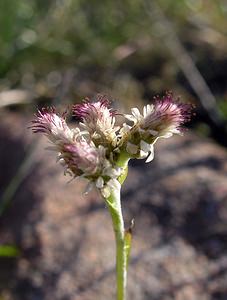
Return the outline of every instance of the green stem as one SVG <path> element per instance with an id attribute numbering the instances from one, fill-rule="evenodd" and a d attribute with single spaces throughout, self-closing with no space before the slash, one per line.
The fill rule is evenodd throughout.
<path id="1" fill-rule="evenodd" d="M 122 184 L 123 184 L 128 174 L 128 163 L 130 159 L 130 158 L 129 154 L 125 151 L 122 151 L 116 163 L 116 165 L 122 168 L 122 172 L 118 179 L 118 180 L 122 186 Z"/>
<path id="2" fill-rule="evenodd" d="M 127 271 L 127 268 L 130 250 L 131 242 L 131 236 L 129 239 L 129 234 L 131 235 L 131 233 L 125 231 L 124 223 L 121 206 L 121 196 L 120 198 L 121 185 L 126 178 L 127 174 L 127 166 L 129 158 L 124 155 L 124 157 L 121 156 L 118 162 L 118 166 L 123 167 L 122 175 L 118 178 L 119 182 L 116 183 L 116 187 L 111 190 L 111 194 L 106 200 L 107 205 L 111 216 L 115 235 L 116 247 L 116 270 L 117 292 L 117 300 L 125 300 L 126 298 Z"/>
<path id="3" fill-rule="evenodd" d="M 126 293 L 127 271 L 127 257 L 125 243 L 125 235 L 124 224 L 121 207 L 120 198 L 120 182 L 119 184 L 119 188 L 113 190 L 109 198 L 105 199 L 108 206 L 109 211 L 111 215 L 115 236 L 116 246 L 116 271 L 117 291 L 117 300 L 126 300 Z"/>

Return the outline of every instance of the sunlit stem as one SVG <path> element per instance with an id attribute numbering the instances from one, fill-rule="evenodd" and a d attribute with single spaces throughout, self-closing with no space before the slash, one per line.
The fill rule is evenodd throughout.
<path id="1" fill-rule="evenodd" d="M 125 231 L 124 223 L 121 206 L 121 199 L 120 197 L 121 185 L 124 181 L 127 175 L 127 166 L 129 158 L 125 159 L 122 159 L 118 165 L 122 167 L 122 175 L 118 178 L 119 182 L 117 182 L 115 187 L 111 190 L 111 194 L 106 200 L 107 205 L 112 219 L 112 222 L 115 235 L 116 247 L 116 270 L 117 292 L 117 300 L 125 300 L 126 298 L 127 271 L 127 268 L 130 250 L 131 244 L 131 235 L 130 231 Z"/>
<path id="2" fill-rule="evenodd" d="M 130 158 L 129 154 L 125 151 L 122 151 L 116 163 L 121 169 L 122 167 L 122 172 L 118 179 L 118 180 L 122 186 L 122 184 L 123 184 L 128 174 L 128 163 L 130 159 Z"/>

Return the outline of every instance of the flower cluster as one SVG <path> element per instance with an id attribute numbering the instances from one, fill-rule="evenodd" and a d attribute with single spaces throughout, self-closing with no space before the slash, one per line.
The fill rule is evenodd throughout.
<path id="1" fill-rule="evenodd" d="M 132 115 L 123 115 L 131 124 L 125 123 L 120 127 L 115 125 L 115 120 L 116 112 L 110 108 L 109 100 L 105 96 L 97 95 L 94 102 L 87 99 L 81 104 L 74 105 L 72 109 L 73 115 L 80 121 L 77 127 L 70 129 L 65 120 L 65 114 L 61 115 L 57 114 L 54 108 L 41 109 L 36 115 L 31 127 L 34 133 L 40 132 L 47 136 L 52 145 L 48 149 L 55 151 L 58 159 L 65 168 L 65 172 L 70 174 L 74 177 L 82 177 L 89 180 L 89 186 L 95 185 L 106 199 L 110 194 L 110 190 L 117 184 L 120 177 L 124 170 L 125 166 L 122 162 L 122 157 L 126 158 L 127 161 L 132 158 L 146 158 L 146 162 L 153 160 L 153 147 L 158 138 L 166 138 L 182 132 L 182 125 L 190 119 L 191 111 L 191 105 L 180 103 L 174 100 L 172 94 L 168 93 L 163 99 L 157 98 L 154 104 L 150 104 L 144 107 L 142 113 L 136 108 L 131 108 Z"/>

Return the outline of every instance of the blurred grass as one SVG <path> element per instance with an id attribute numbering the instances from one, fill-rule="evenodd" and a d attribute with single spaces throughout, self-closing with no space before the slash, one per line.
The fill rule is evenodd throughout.
<path id="1" fill-rule="evenodd" d="M 101 85 L 111 89 L 116 78 L 123 73 L 133 76 L 137 81 L 146 75 L 147 82 L 145 87 L 149 94 L 159 92 L 171 88 L 183 90 L 182 86 L 178 82 L 179 71 L 167 49 L 163 46 L 161 25 L 151 19 L 144 8 L 144 2 L 140 0 L 128 1 L 102 1 L 94 0 L 89 2 L 82 0 L 43 1 L 39 0 L 30 1 L 2 0 L 0 12 L 0 79 L 0 89 L 9 89 L 17 87 L 34 90 L 42 97 L 52 98 L 56 97 L 57 90 L 63 83 L 65 72 L 69 69 L 74 69 L 76 74 L 75 85 L 69 94 L 73 102 L 75 96 L 84 94 L 81 82 L 91 81 L 96 86 L 91 88 L 91 93 Z M 224 39 L 227 29 L 226 13 L 227 13 L 226 1 L 210 1 L 208 6 L 205 0 L 164 1 L 160 0 L 160 5 L 168 17 L 172 21 L 176 32 L 184 42 L 191 45 L 201 43 L 207 47 L 216 47 L 215 38 Z M 200 40 L 199 32 L 204 33 L 204 29 L 212 29 L 213 37 L 207 37 L 206 44 Z M 211 36 L 211 32 L 207 31 L 202 37 Z M 199 50 L 195 48 L 192 55 L 196 55 Z M 226 48 L 222 48 L 222 53 L 226 55 Z M 89 93 L 89 82 L 87 88 Z"/>
<path id="2" fill-rule="evenodd" d="M 11 179 L 9 183 L 2 193 L 0 203 L 0 217 L 2 216 L 7 209 L 12 203 L 12 201 L 15 196 L 18 189 L 28 175 L 30 171 L 32 166 L 34 165 L 34 161 L 33 152 L 37 144 L 37 140 L 31 144 L 28 149 L 24 159 L 18 167 L 17 172 L 16 170 L 15 174 Z M 0 257 L 1 255 L 1 247 L 0 249 Z"/>
<path id="3" fill-rule="evenodd" d="M 227 121 L 224 105 L 219 103 L 219 99 L 226 99 L 227 91 L 227 78 L 226 74 L 227 60 L 227 3 L 223 0 L 208 1 L 202 0 L 158 0 L 149 3 L 157 4 L 159 8 L 171 25 L 172 31 L 179 40 L 181 45 L 196 67 L 202 78 L 210 89 L 210 96 L 201 98 L 191 84 L 178 62 L 179 55 L 169 48 L 170 33 L 166 32 L 166 26 L 156 13 L 147 9 L 146 1 L 138 0 L 129 1 L 93 0 L 88 2 L 84 0 L 32 0 L 11 1 L 1 0 L 0 8 L 0 92 L 15 89 L 29 92 L 32 96 L 32 101 L 22 107 L 22 111 L 33 110 L 36 106 L 48 104 L 60 105 L 80 101 L 82 97 L 100 92 L 110 94 L 114 98 L 121 99 L 120 105 L 128 110 L 130 106 L 139 105 L 142 100 L 150 100 L 154 94 L 162 93 L 167 90 L 173 90 L 184 99 L 198 104 L 199 109 L 211 99 L 215 99 L 209 113 L 219 115 L 218 109 Z M 208 121 L 214 121 L 218 118 L 211 116 Z M 207 122 L 206 117 L 201 122 Z M 201 108 L 202 119 L 204 112 Z"/>

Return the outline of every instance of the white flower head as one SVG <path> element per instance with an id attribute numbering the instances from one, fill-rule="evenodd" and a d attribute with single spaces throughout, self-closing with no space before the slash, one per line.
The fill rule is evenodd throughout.
<path id="1" fill-rule="evenodd" d="M 81 122 L 80 124 L 84 130 L 88 133 L 95 144 L 104 144 L 108 143 L 116 146 L 117 138 L 116 132 L 121 128 L 115 125 L 115 119 L 116 111 L 110 109 L 109 105 L 109 101 L 107 97 L 99 94 L 95 97 L 95 102 L 91 102 L 87 97 L 83 104 L 77 104 L 73 106 L 73 113 Z"/>

